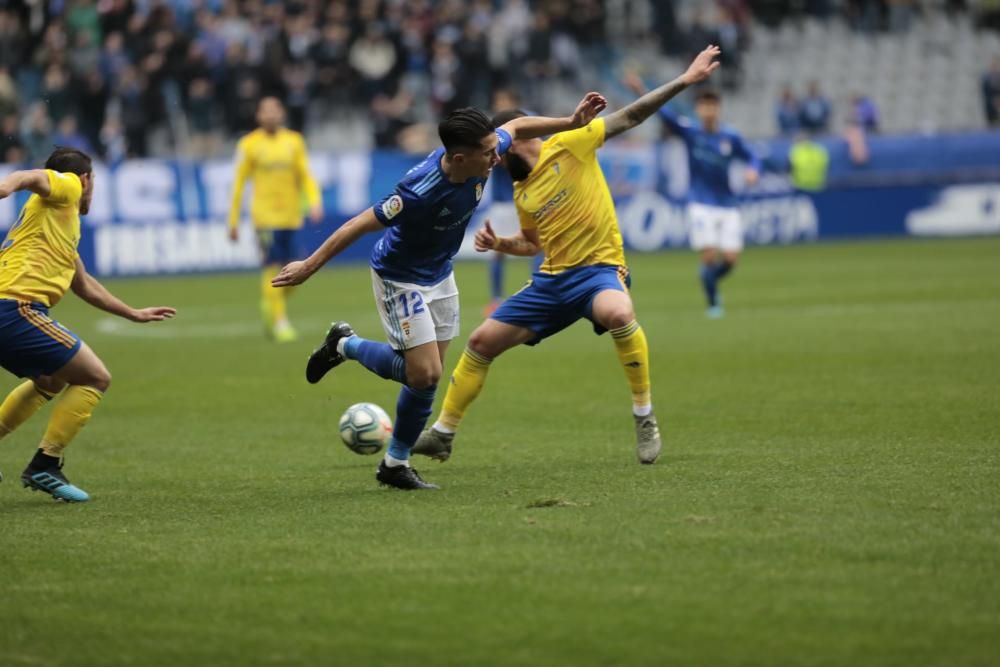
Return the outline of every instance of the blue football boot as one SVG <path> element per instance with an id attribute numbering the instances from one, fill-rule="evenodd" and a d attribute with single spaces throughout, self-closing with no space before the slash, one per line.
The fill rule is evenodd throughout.
<path id="1" fill-rule="evenodd" d="M 87 502 L 90 498 L 88 493 L 71 483 L 62 472 L 62 464 L 61 461 L 58 465 L 44 469 L 36 469 L 29 465 L 21 475 L 22 484 L 26 488 L 47 493 L 57 500 L 69 503 Z"/>

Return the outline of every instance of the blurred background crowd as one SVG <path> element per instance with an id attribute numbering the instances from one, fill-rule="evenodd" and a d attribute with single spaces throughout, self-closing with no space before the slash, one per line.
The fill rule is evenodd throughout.
<path id="1" fill-rule="evenodd" d="M 114 162 L 127 156 L 214 156 L 228 153 L 235 138 L 253 128 L 256 103 L 262 94 L 277 94 L 285 100 L 291 127 L 304 131 L 314 148 L 336 150 L 389 146 L 421 151 L 433 137 L 433 122 L 450 109 L 470 104 L 488 108 L 497 92 L 514 92 L 526 108 L 547 113 L 566 113 L 585 90 L 599 89 L 621 104 L 630 95 L 619 82 L 623 69 L 638 70 L 651 84 L 677 76 L 692 54 L 711 42 L 722 45 L 724 68 L 718 82 L 725 92 L 726 118 L 752 136 L 834 132 L 849 126 L 892 132 L 979 128 L 1000 122 L 1000 0 L 720 0 L 713 2 L 673 0 L 49 0 L 0 0 L 0 162 L 33 164 L 55 144 L 81 147 Z"/>

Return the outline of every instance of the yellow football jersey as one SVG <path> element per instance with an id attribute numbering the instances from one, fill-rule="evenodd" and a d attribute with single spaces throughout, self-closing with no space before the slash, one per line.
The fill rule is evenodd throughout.
<path id="1" fill-rule="evenodd" d="M 253 191 L 250 214 L 255 227 L 262 229 L 296 229 L 302 226 L 302 198 L 304 194 L 310 207 L 320 204 L 320 191 L 309 170 L 306 146 L 302 136 L 298 132 L 281 128 L 271 135 L 262 129 L 255 130 L 241 139 L 237 146 L 236 172 L 229 218 L 230 227 L 238 226 L 244 187 L 248 178 L 253 179 Z"/>
<path id="2" fill-rule="evenodd" d="M 82 183 L 75 173 L 63 173 L 47 170 L 51 191 L 48 197 L 32 195 L 25 204 L 18 219 L 10 229 L 0 249 L 0 298 L 37 302 L 49 307 L 54 306 L 69 288 L 75 275 L 80 229 L 79 204 L 82 194 Z"/>
<path id="3" fill-rule="evenodd" d="M 601 264 L 621 266 L 625 264 L 624 249 L 611 194 L 596 156 L 596 150 L 604 144 L 605 120 L 599 118 L 582 128 L 552 136 L 544 142 L 538 160 L 529 177 L 514 184 L 514 197 L 522 229 L 537 230 L 545 255 L 540 271 L 547 273 L 559 273 L 575 267 Z"/>

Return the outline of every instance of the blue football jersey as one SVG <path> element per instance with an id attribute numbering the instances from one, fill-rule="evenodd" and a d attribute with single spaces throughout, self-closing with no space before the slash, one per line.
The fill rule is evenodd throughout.
<path id="1" fill-rule="evenodd" d="M 729 177 L 730 167 L 734 160 L 742 160 L 755 169 L 760 170 L 760 160 L 749 148 L 738 133 L 725 127 L 714 133 L 704 130 L 697 121 L 679 116 L 663 106 L 659 111 L 660 117 L 673 133 L 683 140 L 687 148 L 690 179 L 688 200 L 711 206 L 730 207 L 738 205 L 738 199 L 731 189 Z"/>
<path id="2" fill-rule="evenodd" d="M 461 183 L 451 183 L 440 166 L 445 149 L 440 147 L 405 175 L 393 192 L 373 206 L 376 218 L 388 228 L 373 249 L 370 265 L 380 275 L 390 280 L 428 286 L 443 281 L 452 272 L 452 260 L 460 248 L 468 225 L 482 197 L 487 178 L 473 178 Z M 502 154 L 510 148 L 511 138 L 506 131 L 498 129 L 498 153 Z"/>

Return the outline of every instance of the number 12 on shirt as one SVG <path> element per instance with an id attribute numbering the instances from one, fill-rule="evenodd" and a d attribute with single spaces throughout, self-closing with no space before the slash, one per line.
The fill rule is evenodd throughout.
<path id="1" fill-rule="evenodd" d="M 424 312 L 424 302 L 421 292 L 414 291 L 408 294 L 404 293 L 398 297 L 402 312 L 402 317 L 407 317 Z"/>

